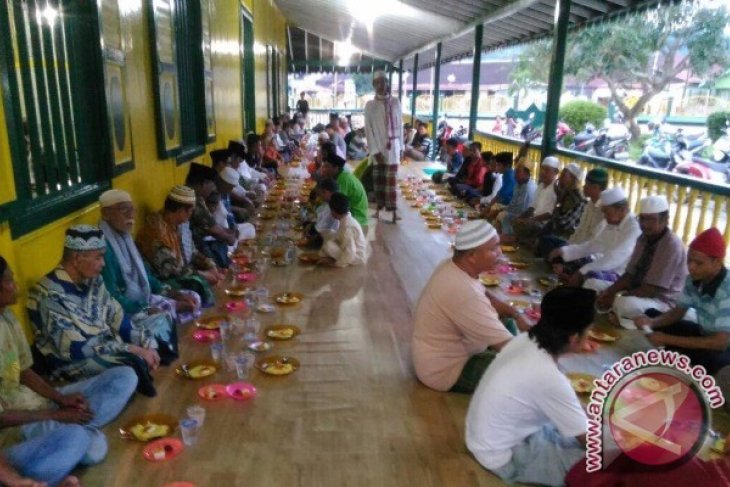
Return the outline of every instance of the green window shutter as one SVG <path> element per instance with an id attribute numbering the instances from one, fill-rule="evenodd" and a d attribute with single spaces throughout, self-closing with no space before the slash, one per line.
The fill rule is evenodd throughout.
<path id="1" fill-rule="evenodd" d="M 155 101 L 157 117 L 158 151 L 161 158 L 175 157 L 180 151 L 182 143 L 181 132 L 180 89 L 178 75 L 176 33 L 175 27 L 177 14 L 175 0 L 156 0 L 149 2 L 151 30 L 154 41 L 152 45 L 153 73 L 155 81 Z"/>
<path id="2" fill-rule="evenodd" d="M 134 168 L 132 145 L 131 120 L 127 98 L 127 68 L 125 51 L 123 29 L 117 0 L 97 0 L 100 22 L 102 55 L 104 64 L 104 72 L 106 107 L 113 156 L 115 176 Z"/>
<path id="3" fill-rule="evenodd" d="M 206 142 L 211 142 L 215 140 L 216 132 L 213 90 L 214 85 L 211 49 L 210 20 L 212 6 L 209 0 L 200 0 L 201 18 L 202 42 L 203 70 L 204 93 L 205 109 L 206 135 Z"/>
<path id="4" fill-rule="evenodd" d="M 103 84 L 96 6 L 80 0 L 49 0 L 42 3 L 35 0 L 0 0 L 0 71 L 6 74 L 7 83 L 3 87 L 4 104 L 17 199 L 0 207 L 0 218 L 9 221 L 11 230 L 15 238 L 91 203 L 109 183 L 108 134 L 102 122 L 104 98 L 98 87 Z"/>

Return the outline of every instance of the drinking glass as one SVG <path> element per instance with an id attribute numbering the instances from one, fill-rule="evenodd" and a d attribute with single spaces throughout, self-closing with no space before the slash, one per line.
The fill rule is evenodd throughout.
<path id="1" fill-rule="evenodd" d="M 254 361 L 254 355 L 249 352 L 241 352 L 236 356 L 235 361 L 235 365 L 237 377 L 240 380 L 247 379 L 249 374 L 250 367 L 251 367 Z"/>
<path id="2" fill-rule="evenodd" d="M 244 340 L 248 341 L 252 341 L 256 340 L 261 327 L 261 323 L 258 319 L 254 318 L 250 318 L 245 321 L 244 336 Z"/>
<path id="3" fill-rule="evenodd" d="M 192 405 L 187 408 L 186 412 L 189 418 L 195 420 L 198 425 L 198 427 L 202 427 L 205 421 L 206 411 L 204 407 L 197 405 Z"/>
<path id="4" fill-rule="evenodd" d="M 188 418 L 180 422 L 180 427 L 184 444 L 187 446 L 192 446 L 197 442 L 199 434 L 200 428 L 196 420 Z"/>

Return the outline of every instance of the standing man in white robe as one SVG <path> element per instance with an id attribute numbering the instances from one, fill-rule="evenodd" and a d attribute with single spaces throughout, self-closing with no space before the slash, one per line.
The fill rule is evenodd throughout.
<path id="1" fill-rule="evenodd" d="M 368 102 L 365 107 L 365 128 L 373 169 L 373 177 L 375 197 L 377 206 L 375 217 L 379 218 L 380 209 L 393 212 L 392 219 L 393 224 L 398 220 L 396 204 L 396 178 L 398 165 L 402 156 L 403 148 L 402 115 L 401 106 L 398 98 L 391 96 L 386 76 L 383 71 L 378 71 L 374 74 L 373 83 L 376 92 L 375 99 Z"/>

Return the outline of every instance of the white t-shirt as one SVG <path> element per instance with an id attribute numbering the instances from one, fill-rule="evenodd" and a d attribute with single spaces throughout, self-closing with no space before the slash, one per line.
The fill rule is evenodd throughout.
<path id="1" fill-rule="evenodd" d="M 535 216 L 547 213 L 552 213 L 557 201 L 557 196 L 555 182 L 545 187 L 542 182 L 538 184 L 533 205 Z"/>
<path id="2" fill-rule="evenodd" d="M 482 378 L 471 400 L 466 419 L 466 446 L 486 469 L 496 469 L 508 464 L 512 455 L 512 448 L 547 424 L 553 424 L 564 437 L 575 437 L 586 433 L 587 418 L 568 379 L 559 369 L 553 358 L 526 334 L 521 334 L 506 345 L 491 364 Z"/>

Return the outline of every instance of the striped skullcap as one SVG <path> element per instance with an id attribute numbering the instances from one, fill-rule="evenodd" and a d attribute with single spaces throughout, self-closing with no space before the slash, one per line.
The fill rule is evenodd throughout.
<path id="1" fill-rule="evenodd" d="M 467 250 L 475 248 L 487 242 L 498 235 L 495 228 L 485 220 L 471 220 L 462 227 L 456 235 L 455 240 L 455 250 Z"/>

